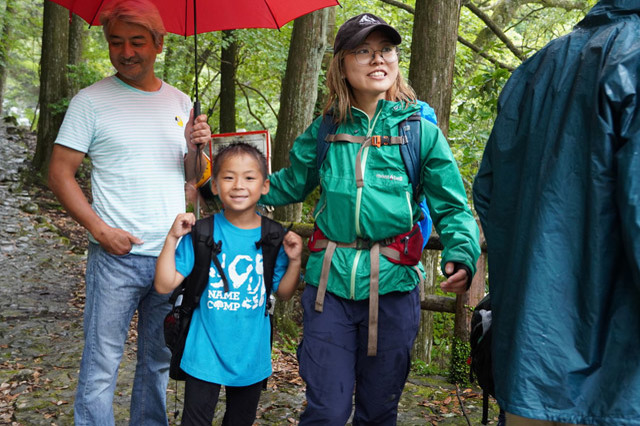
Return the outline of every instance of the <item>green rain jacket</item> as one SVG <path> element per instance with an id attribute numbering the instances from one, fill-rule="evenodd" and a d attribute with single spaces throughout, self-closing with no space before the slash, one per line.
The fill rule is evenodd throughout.
<path id="1" fill-rule="evenodd" d="M 410 231 L 420 217 L 420 210 L 415 201 L 398 146 L 367 147 L 362 152 L 362 163 L 364 187 L 357 189 L 355 175 L 356 157 L 360 144 L 341 142 L 331 144 L 321 168 L 317 170 L 317 134 L 322 118 L 318 117 L 296 140 L 289 154 L 290 166 L 271 175 L 271 191 L 260 201 L 270 205 L 281 205 L 303 201 L 314 188 L 321 185 L 321 195 L 314 213 L 316 224 L 331 241 L 351 243 L 358 237 L 377 241 Z M 422 185 L 435 226 L 444 247 L 442 262 L 454 261 L 466 265 L 473 274 L 479 253 L 477 224 L 468 206 L 467 198 L 457 166 L 446 140 L 437 127 L 422 118 L 421 129 Z M 333 257 L 326 290 L 342 298 L 361 300 L 369 298 L 370 259 L 369 251 L 350 248 L 338 248 Z M 345 133 L 357 136 L 398 136 L 398 124 L 420 109 L 413 104 L 405 108 L 399 102 L 379 101 L 374 119 L 370 120 L 363 111 L 352 108 L 353 119 L 340 125 L 336 133 Z M 419 281 L 418 273 L 410 266 L 394 264 L 380 255 L 379 293 L 384 294 L 395 291 L 411 291 Z M 306 268 L 305 282 L 318 286 L 324 250 L 310 255 Z"/>
<path id="2" fill-rule="evenodd" d="M 524 417 L 578 424 L 611 425 L 640 425 L 640 0 L 607 0 L 599 2 L 569 35 L 555 40 L 516 69 L 500 96 L 498 113 L 474 187 L 474 201 L 487 239 L 491 296 L 495 389 L 500 406 L 508 412 Z"/>

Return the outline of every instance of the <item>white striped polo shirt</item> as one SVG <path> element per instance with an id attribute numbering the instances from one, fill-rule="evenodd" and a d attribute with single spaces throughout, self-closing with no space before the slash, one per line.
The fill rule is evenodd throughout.
<path id="1" fill-rule="evenodd" d="M 144 241 L 143 245 L 135 245 L 131 252 L 135 254 L 158 256 L 166 235 L 177 214 L 185 211 L 184 174 L 184 157 L 186 150 L 184 131 L 191 107 L 190 99 L 182 92 L 163 82 L 161 88 L 154 92 L 141 91 L 126 84 L 112 75 L 80 91 L 71 101 L 55 143 L 86 153 L 90 157 L 92 165 L 91 180 L 93 201 L 92 208 L 108 225 L 125 230 Z"/>

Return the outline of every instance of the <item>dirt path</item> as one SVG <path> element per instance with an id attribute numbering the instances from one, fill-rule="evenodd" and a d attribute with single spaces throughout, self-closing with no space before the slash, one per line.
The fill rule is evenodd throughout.
<path id="1" fill-rule="evenodd" d="M 47 189 L 25 183 L 23 178 L 35 145 L 34 135 L 0 126 L 0 424 L 15 425 L 73 425 L 73 400 L 82 348 L 83 281 L 86 243 L 85 232 L 62 212 Z M 462 414 L 455 388 L 440 377 L 411 377 L 402 396 L 398 425 L 468 425 Z M 297 364 L 294 355 L 276 348 L 274 352 L 274 373 L 262 397 L 256 425 L 295 425 L 304 406 L 304 385 L 297 374 Z M 129 399 L 135 361 L 135 331 L 132 330 L 120 370 L 114 404 L 117 425 L 128 425 Z M 472 425 L 480 424 L 481 398 L 475 389 L 458 390 Z M 167 392 L 171 424 L 180 424 L 173 417 L 176 383 L 172 381 Z M 495 421 L 496 411 L 493 405 L 489 415 Z M 219 411 L 215 424 L 219 424 L 223 415 Z M 177 395 L 183 395 L 180 383 Z M 181 410 L 181 401 L 176 406 Z"/>

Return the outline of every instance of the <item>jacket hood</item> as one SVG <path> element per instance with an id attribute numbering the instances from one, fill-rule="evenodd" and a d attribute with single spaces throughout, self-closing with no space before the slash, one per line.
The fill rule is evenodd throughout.
<path id="1" fill-rule="evenodd" d="M 588 27 L 601 25 L 618 20 L 622 17 L 636 14 L 640 20 L 640 1 L 636 0 L 600 0 L 588 13 L 584 19 L 576 25 L 579 27 Z"/>

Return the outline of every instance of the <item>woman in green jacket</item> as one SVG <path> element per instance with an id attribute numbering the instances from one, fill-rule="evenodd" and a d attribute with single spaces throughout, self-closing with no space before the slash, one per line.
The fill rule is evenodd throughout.
<path id="1" fill-rule="evenodd" d="M 446 140 L 438 127 L 420 118 L 420 156 L 421 166 L 419 192 L 415 195 L 399 150 L 399 125 L 419 111 L 414 93 L 399 73 L 397 47 L 402 39 L 395 29 L 376 16 L 366 13 L 345 21 L 336 35 L 333 58 L 326 80 L 331 95 L 324 114 L 330 114 L 337 128 L 328 138 L 330 144 L 323 162 L 318 167 L 318 133 L 324 118 L 318 118 L 295 142 L 290 154 L 291 166 L 270 176 L 271 190 L 262 200 L 265 204 L 280 205 L 303 201 L 316 186 L 321 185 L 321 196 L 314 212 L 316 229 L 309 243 L 311 251 L 305 274 L 306 287 L 302 299 L 304 314 L 304 337 L 298 351 L 301 375 L 307 386 L 307 406 L 299 424 L 345 424 L 351 415 L 354 386 L 356 408 L 352 424 L 396 424 L 398 402 L 410 367 L 410 354 L 420 320 L 420 293 L 418 287 L 424 271 L 419 259 L 422 248 L 421 232 L 414 232 L 421 213 L 417 203 L 424 195 L 443 245 L 442 268 L 448 279 L 441 284 L 443 290 L 460 294 L 466 291 L 471 281 L 479 251 L 477 225 L 470 211 L 460 175 Z"/>

